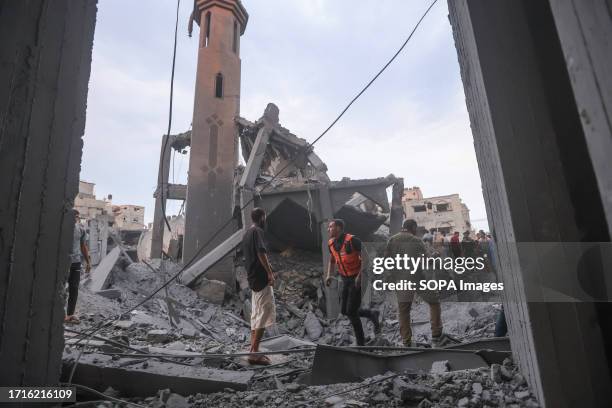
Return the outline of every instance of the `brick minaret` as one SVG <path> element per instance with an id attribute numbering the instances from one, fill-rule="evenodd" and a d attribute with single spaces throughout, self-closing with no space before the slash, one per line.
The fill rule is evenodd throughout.
<path id="1" fill-rule="evenodd" d="M 194 18 L 200 27 L 195 99 L 188 180 L 183 258 L 185 262 L 191 259 L 232 214 L 233 177 L 238 161 L 238 137 L 234 119 L 239 115 L 241 63 L 239 55 L 241 34 L 245 31 L 248 15 L 240 0 L 197 0 Z M 232 266 L 230 260 L 218 263 L 206 277 L 232 282 Z M 232 223 L 199 253 L 200 257 L 228 237 L 237 227 Z"/>

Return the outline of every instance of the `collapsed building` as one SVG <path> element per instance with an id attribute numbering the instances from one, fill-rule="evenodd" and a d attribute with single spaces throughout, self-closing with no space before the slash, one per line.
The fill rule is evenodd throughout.
<path id="1" fill-rule="evenodd" d="M 228 239 L 209 251 L 204 251 L 183 274 L 182 281 L 191 286 L 197 286 L 197 279 L 225 258 L 239 246 L 243 233 L 242 228 L 250 225 L 250 210 L 256 206 L 266 209 L 268 227 L 266 233 L 271 248 L 280 251 L 290 248 L 321 251 L 324 260 L 328 259 L 327 247 L 323 244 L 327 238 L 327 222 L 335 217 L 345 219 L 347 232 L 369 239 L 383 224 L 398 231 L 402 218 L 402 211 L 391 211 L 392 206 L 401 207 L 401 203 L 396 199 L 391 206 L 386 191 L 391 186 L 394 192 L 393 197 L 397 198 L 403 189 L 403 180 L 392 175 L 375 179 L 331 181 L 327 175 L 327 167 L 304 139 L 300 139 L 278 123 L 278 107 L 269 103 L 262 118 L 254 123 L 238 116 L 236 123 L 246 166 L 237 166 L 234 171 L 234 188 L 233 199 L 226 204 L 226 214 L 235 214 L 231 222 L 237 226 Z M 158 209 L 163 208 L 162 199 L 190 199 L 185 185 L 168 184 L 168 180 L 162 180 L 155 194 Z M 158 218 L 153 222 L 151 259 L 161 256 L 164 231 L 168 232 L 164 222 Z M 166 150 L 173 149 L 182 150 L 191 143 L 192 131 L 170 137 Z M 228 287 L 235 287 L 236 273 L 234 267 L 222 275 L 209 274 L 227 283 Z M 160 168 L 169 166 L 170 154 L 165 154 Z M 240 260 L 234 257 L 231 265 L 240 265 Z M 161 188 L 167 189 L 164 198 L 160 193 Z M 190 261 L 183 251 L 183 262 Z M 337 310 L 331 306 L 330 313 L 337 314 Z M 189 227 L 187 214 L 185 230 Z"/>
<path id="2" fill-rule="evenodd" d="M 556 407 L 612 405 L 610 303 L 599 301 L 609 296 L 609 253 L 591 252 L 580 272 L 603 296 L 582 302 L 530 302 L 528 295 L 539 288 L 530 279 L 545 261 L 576 258 L 569 248 L 550 254 L 540 253 L 535 263 L 530 251 L 512 245 L 516 242 L 577 242 L 592 247 L 596 243 L 609 243 L 612 226 L 611 155 L 610 63 L 612 27 L 608 1 L 508 1 L 452 0 L 448 4 L 489 218 L 498 243 L 501 278 L 507 286 L 504 302 L 513 354 L 521 374 L 506 360 L 481 369 L 434 375 L 409 373 L 398 378 L 373 377 L 352 387 L 369 393 L 367 405 L 400 403 L 456 406 L 483 405 L 493 396 L 497 405 L 535 406 L 524 387 L 526 382 L 542 405 Z M 97 1 L 56 0 L 53 8 L 42 2 L 4 2 L 0 16 L 0 52 L 2 89 L 10 96 L 0 108 L 3 125 L 0 129 L 0 173 L 10 182 L 0 183 L 0 289 L 0 383 L 13 386 L 57 385 L 60 381 L 64 344 L 62 288 L 69 265 L 67 259 L 74 223 L 69 210 L 77 193 Z M 222 348 L 217 345 L 210 349 L 205 346 L 186 364 L 187 349 L 178 357 L 141 349 L 126 360 L 106 355 L 98 359 L 112 365 L 98 377 L 100 386 L 122 379 L 124 385 L 149 366 L 160 371 L 168 368 L 160 360 L 181 361 L 160 378 L 149 375 L 137 384 L 174 387 L 179 374 L 193 374 L 187 382 L 208 379 L 217 384 L 217 390 L 231 380 L 235 388 L 204 395 L 210 387 L 190 399 L 198 406 L 298 405 L 342 403 L 330 393 L 346 392 L 343 388 L 325 390 L 276 382 L 280 375 L 259 374 L 259 381 L 268 382 L 274 391 L 242 391 L 255 374 L 236 366 L 229 378 L 201 367 L 202 359 L 217 363 L 230 357 L 214 353 Z M 222 43 L 238 51 L 237 33 L 244 29 L 246 14 L 232 0 L 197 1 L 196 19 L 202 23 L 213 5 L 227 11 L 218 15 L 232 24 Z M 564 270 L 543 278 L 546 285 L 578 287 L 575 271 Z M 129 348 L 122 338 L 87 339 L 87 347 L 110 347 Z M 154 406 L 175 406 L 182 401 L 166 390 L 147 402 Z M 214 181 L 223 173 L 231 186 L 222 204 L 232 201 L 234 175 L 216 167 L 204 178 Z M 328 373 L 348 366 L 341 349 L 335 367 L 322 366 Z M 211 237 L 193 237 L 186 231 L 184 240 L 194 247 Z M 366 354 L 371 363 L 386 370 L 392 364 Z M 216 321 L 209 311 L 195 308 L 201 321 Z M 140 301 L 138 275 L 129 291 Z M 164 342 L 164 333 L 144 333 Z M 220 333 L 210 331 L 207 335 L 225 342 Z M 210 39 L 202 29 L 201 44 L 206 45 Z M 236 224 L 213 247 L 228 239 Z M 212 115 L 200 117 L 202 123 L 216 120 Z M 364 401 L 350 401 L 345 405 L 364 406 Z M 235 318 L 226 316 L 219 320 L 220 326 Z M 212 89 L 209 79 L 198 82 Z M 118 303 L 111 310 L 121 313 Z M 237 22 L 231 21 L 237 7 Z M 188 191 L 197 197 L 197 187 Z M 196 199 L 191 205 L 204 205 Z"/>
<path id="3" fill-rule="evenodd" d="M 231 288 L 235 287 L 238 259 L 230 255 L 242 241 L 243 229 L 250 225 L 250 211 L 256 206 L 264 208 L 268 215 L 268 237 L 275 248 L 296 247 L 306 249 L 322 249 L 324 262 L 328 259 L 327 247 L 320 243 L 326 239 L 326 222 L 333 218 L 345 218 L 347 231 L 368 238 L 388 219 L 391 230 L 398 231 L 402 220 L 401 203 L 403 180 L 392 175 L 376 179 L 331 181 L 327 175 L 327 165 L 315 154 L 311 145 L 279 124 L 279 107 L 269 103 L 261 118 L 253 122 L 239 116 L 240 74 L 240 38 L 246 27 L 249 16 L 240 1 L 219 2 L 205 1 L 197 3 L 193 16 L 196 22 L 201 25 L 194 109 L 193 130 L 181 134 L 164 136 L 162 142 L 154 218 L 149 256 L 153 259 L 161 257 L 167 221 L 165 217 L 166 199 L 185 200 L 185 231 L 181 246 L 182 260 L 188 266 L 180 279 L 189 286 L 196 286 L 203 273 L 210 279 L 223 281 Z M 182 152 L 189 146 L 189 169 L 187 186 L 168 183 L 171 149 Z M 394 202 L 389 204 L 386 189 L 392 185 Z M 246 166 L 240 168 L 238 157 L 239 146 Z M 337 308 L 330 303 L 328 313 L 337 314 Z M 370 203 L 370 211 L 362 210 L 365 201 Z M 336 291 L 335 287 L 324 291 Z"/>

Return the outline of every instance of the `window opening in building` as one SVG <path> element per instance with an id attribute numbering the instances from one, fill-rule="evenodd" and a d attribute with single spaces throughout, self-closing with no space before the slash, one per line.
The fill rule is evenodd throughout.
<path id="1" fill-rule="evenodd" d="M 223 96 L 223 76 L 220 72 L 216 75 L 215 84 L 215 97 L 220 98 L 224 97 Z"/>
<path id="2" fill-rule="evenodd" d="M 210 37 L 211 17 L 211 12 L 207 12 L 205 18 L 205 30 L 204 47 L 208 46 L 210 42 Z"/>

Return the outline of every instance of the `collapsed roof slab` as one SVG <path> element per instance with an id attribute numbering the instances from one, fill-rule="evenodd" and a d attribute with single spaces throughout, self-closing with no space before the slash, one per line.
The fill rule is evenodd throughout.
<path id="1" fill-rule="evenodd" d="M 407 371 L 429 372 L 434 362 L 448 360 L 451 371 L 486 367 L 490 364 L 486 359 L 487 354 L 480 351 L 441 349 L 426 349 L 381 355 L 366 351 L 330 346 L 318 345 L 315 354 L 311 377 L 311 385 L 321 385 L 345 382 L 356 382 L 368 377 L 383 374 L 389 371 L 399 373 Z M 510 356 L 510 352 L 506 352 L 506 357 Z"/>
<path id="2" fill-rule="evenodd" d="M 73 382 L 101 391 L 111 387 L 127 397 L 144 397 L 157 394 L 158 390 L 169 388 L 172 392 L 184 395 L 194 395 L 198 393 L 209 393 L 221 391 L 230 388 L 241 391 L 246 390 L 253 375 L 253 371 L 230 371 L 198 366 L 192 366 L 149 360 L 146 368 L 139 364 L 121 367 L 128 359 L 113 360 L 113 356 L 102 354 L 82 354 L 73 377 Z M 65 356 L 63 363 L 63 374 L 65 378 L 71 372 L 75 357 Z"/>
<path id="3" fill-rule="evenodd" d="M 390 213 L 390 208 L 386 190 L 390 186 L 399 180 L 395 176 L 390 175 L 382 178 L 356 180 L 344 179 L 340 181 L 333 181 L 328 184 L 295 182 L 284 183 L 270 188 L 260 193 L 262 204 L 266 208 L 271 211 L 287 197 L 299 203 L 307 203 L 312 199 L 308 196 L 313 196 L 318 199 L 320 195 L 319 188 L 323 185 L 328 185 L 332 204 L 332 211 L 335 213 L 351 199 L 355 193 L 359 193 L 368 198 L 380 206 L 383 212 Z"/>

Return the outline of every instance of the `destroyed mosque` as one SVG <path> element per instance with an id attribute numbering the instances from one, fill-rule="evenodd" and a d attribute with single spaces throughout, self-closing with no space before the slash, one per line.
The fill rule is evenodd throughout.
<path id="1" fill-rule="evenodd" d="M 612 228 L 610 68 L 612 25 L 609 1 L 506 1 L 448 0 L 447 5 L 474 142 L 490 230 L 474 232 L 468 209 L 457 194 L 424 198 L 419 188 L 404 189 L 404 178 L 389 174 L 367 179 L 330 179 L 327 164 L 315 152 L 315 144 L 291 132 L 279 106 L 268 102 L 259 118 L 245 118 L 240 114 L 241 42 L 250 18 L 241 0 L 194 0 L 189 26 L 197 34 L 198 52 L 192 129 L 161 137 L 153 224 L 143 233 L 144 207 L 96 200 L 91 182 L 78 191 L 97 0 L 24 1 L 0 1 L 0 90 L 7 96 L 0 105 L 0 291 L 0 387 L 59 387 L 75 394 L 61 406 L 214 407 L 596 407 L 612 407 L 612 325 L 610 321 L 610 232 Z M 372 290 L 372 257 L 384 257 L 398 235 L 448 260 L 479 253 L 486 259 L 484 270 L 459 276 L 470 285 L 500 283 L 504 293 L 471 294 L 452 290 L 431 299 L 423 292 L 405 302 L 389 291 Z M 267 249 L 256 248 L 257 265 L 263 268 L 267 298 L 253 287 L 246 236 L 261 229 Z M 172 152 L 189 155 L 187 185 L 169 183 Z M 184 201 L 185 216 L 167 216 L 169 200 Z M 87 235 L 78 224 L 78 209 L 94 220 Z M 89 213 L 97 207 L 110 209 L 112 214 Z M 424 23 L 434 0 L 413 29 Z M 417 175 L 403 175 L 413 185 Z"/>

